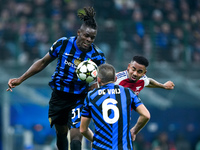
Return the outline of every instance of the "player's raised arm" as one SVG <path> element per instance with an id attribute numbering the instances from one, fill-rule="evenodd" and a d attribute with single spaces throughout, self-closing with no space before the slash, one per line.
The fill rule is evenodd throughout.
<path id="1" fill-rule="evenodd" d="M 149 85 L 145 87 L 154 88 L 161 88 L 165 89 L 170 90 L 174 89 L 175 84 L 171 81 L 168 81 L 163 84 L 159 82 L 152 78 L 149 78 Z"/>
<path id="2" fill-rule="evenodd" d="M 12 88 L 14 88 L 19 85 L 24 81 L 30 77 L 36 74 L 45 68 L 48 64 L 54 60 L 54 58 L 52 58 L 49 54 L 48 52 L 44 57 L 38 60 L 34 63 L 31 66 L 23 75 L 18 78 L 9 79 L 8 83 L 8 87 L 10 87 L 6 90 L 9 91 L 13 92 L 12 91 Z"/>

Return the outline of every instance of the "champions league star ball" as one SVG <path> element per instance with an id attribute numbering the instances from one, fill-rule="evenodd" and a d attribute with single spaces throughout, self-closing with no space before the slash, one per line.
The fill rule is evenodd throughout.
<path id="1" fill-rule="evenodd" d="M 89 60 L 84 60 L 86 61 L 82 61 L 78 66 L 76 70 L 76 73 L 79 79 L 83 81 L 87 81 L 85 82 L 89 83 L 95 80 L 97 77 L 98 72 L 97 71 L 98 67 L 97 66 L 93 61 Z"/>

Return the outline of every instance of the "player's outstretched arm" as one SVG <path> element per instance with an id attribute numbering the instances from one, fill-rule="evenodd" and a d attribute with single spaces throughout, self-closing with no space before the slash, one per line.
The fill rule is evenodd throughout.
<path id="1" fill-rule="evenodd" d="M 48 52 L 44 57 L 40 59 L 31 65 L 31 66 L 23 75 L 18 78 L 14 78 L 9 80 L 8 83 L 8 85 L 9 89 L 8 87 L 7 91 L 11 91 L 12 93 L 12 88 L 14 88 L 19 85 L 24 81 L 30 77 L 36 74 L 45 68 L 48 64 L 54 60 L 54 58 L 52 58 L 49 54 Z"/>
<path id="2" fill-rule="evenodd" d="M 149 79 L 149 85 L 145 87 L 154 88 L 161 88 L 165 89 L 170 90 L 174 89 L 175 84 L 171 81 L 168 81 L 164 83 L 165 84 L 160 83 L 154 79 L 150 78 Z"/>
<path id="3" fill-rule="evenodd" d="M 139 132 L 147 123 L 150 119 L 150 114 L 147 108 L 142 104 L 140 105 L 136 108 L 136 111 L 139 115 L 139 117 L 134 127 L 133 128 L 132 127 L 130 131 L 131 133 L 132 141 L 135 141 L 136 136 Z"/>

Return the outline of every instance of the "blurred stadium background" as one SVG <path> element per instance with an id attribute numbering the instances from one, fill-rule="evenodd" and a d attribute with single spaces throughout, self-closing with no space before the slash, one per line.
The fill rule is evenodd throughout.
<path id="1" fill-rule="evenodd" d="M 174 90 L 170 91 L 159 89 L 153 89 L 145 88 L 139 95 L 144 103 L 151 112 L 151 119 L 147 126 L 140 132 L 134 144 L 136 150 L 200 150 L 200 51 L 200 0 L 97 0 L 31 0 L 0 0 L 0 91 L 0 102 L 1 106 L 0 117 L 0 150 L 55 150 L 55 130 L 50 128 L 48 120 L 48 103 L 51 91 L 48 85 L 48 83 L 55 68 L 55 63 L 50 64 L 46 69 L 25 82 L 12 92 L 6 92 L 8 82 L 9 78 L 18 77 L 27 70 L 34 61 L 42 57 L 48 50 L 54 41 L 63 36 L 70 36 L 75 35 L 78 28 L 81 23 L 76 15 L 78 10 L 86 6 L 93 6 L 97 12 L 96 19 L 99 27 L 95 44 L 103 50 L 107 58 L 107 62 L 115 66 L 117 71 L 125 70 L 127 65 L 134 55 L 144 55 L 150 60 L 147 75 L 163 83 L 168 80 L 172 80 L 176 85 Z M 90 145 L 85 139 L 83 149 L 89 149 Z M 133 112 L 132 125 L 136 120 L 137 114 Z"/>

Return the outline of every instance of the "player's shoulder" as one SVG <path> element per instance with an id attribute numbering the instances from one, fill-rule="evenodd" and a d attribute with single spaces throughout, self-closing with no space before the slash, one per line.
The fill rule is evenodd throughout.
<path id="1" fill-rule="evenodd" d="M 92 53 L 92 58 L 91 58 L 97 65 L 98 66 L 105 63 L 106 61 L 105 55 L 104 54 L 102 50 L 98 48 L 95 44 L 92 44 L 92 51 L 89 53 Z"/>
<path id="2" fill-rule="evenodd" d="M 52 48 L 55 47 L 57 47 L 61 45 L 65 42 L 69 40 L 68 39 L 67 37 L 62 37 L 58 39 L 53 43 Z"/>
<path id="3" fill-rule="evenodd" d="M 144 80 L 148 79 L 147 75 L 143 75 L 140 79 L 140 80 Z"/>
<path id="4" fill-rule="evenodd" d="M 89 91 L 88 91 L 87 95 L 89 96 L 93 93 L 94 89 L 93 89 Z"/>
<path id="5" fill-rule="evenodd" d="M 149 85 L 150 81 L 148 77 L 145 75 L 144 75 L 136 82 L 139 83 L 143 82 L 144 83 L 144 87 L 145 86 Z"/>
<path id="6" fill-rule="evenodd" d="M 62 37 L 57 40 L 66 40 L 70 39 L 66 37 Z"/>
<path id="7" fill-rule="evenodd" d="M 71 38 L 64 37 L 60 37 L 62 38 L 57 39 L 52 45 L 50 49 L 52 51 L 56 49 L 59 50 L 60 46 L 64 44 L 66 44 L 66 46 L 68 42 L 69 42 L 73 43 L 75 39 L 75 37 L 69 37 Z"/>
<path id="8" fill-rule="evenodd" d="M 117 78 L 121 78 L 122 77 L 127 76 L 127 70 L 122 71 L 116 73 Z"/>
<path id="9" fill-rule="evenodd" d="M 98 46 L 93 43 L 92 46 L 96 51 L 102 51 Z"/>
<path id="10" fill-rule="evenodd" d="M 93 43 L 92 46 L 94 50 L 98 53 L 102 53 L 103 55 L 103 51 L 97 46 Z"/>
<path id="11" fill-rule="evenodd" d="M 87 95 L 90 96 L 91 96 L 97 92 L 100 88 L 95 88 L 93 89 L 89 91 L 88 91 Z"/>
<path id="12" fill-rule="evenodd" d="M 66 37 L 62 37 L 60 38 L 55 42 L 60 42 L 63 41 L 61 42 L 65 41 L 70 40 Z"/>
<path id="13" fill-rule="evenodd" d="M 117 78 L 115 82 L 116 85 L 120 84 L 120 82 L 125 80 L 128 79 L 128 75 L 127 70 L 126 70 L 116 73 L 116 76 Z"/>
<path id="14" fill-rule="evenodd" d="M 67 37 L 63 37 L 59 38 L 56 42 L 60 42 L 64 43 L 65 42 L 69 42 L 73 43 L 75 41 L 76 37 L 74 36 L 70 37 L 69 38 Z"/>

